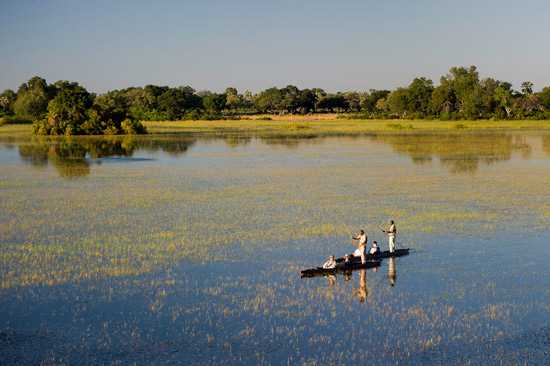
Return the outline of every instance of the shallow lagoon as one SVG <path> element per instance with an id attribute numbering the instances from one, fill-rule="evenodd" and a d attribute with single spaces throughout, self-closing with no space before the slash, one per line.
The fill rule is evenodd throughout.
<path id="1" fill-rule="evenodd" d="M 0 140 L 0 354 L 5 364 L 161 364 L 339 364 L 356 362 L 378 364 L 545 364 L 549 358 L 550 340 L 550 199 L 550 134 L 530 132 L 459 132 L 448 134 L 389 134 L 333 137 L 256 135 L 168 135 L 134 138 L 4 139 Z M 350 233 L 364 227 L 372 238 L 387 245 L 378 226 L 391 218 L 397 220 L 400 245 L 414 249 L 410 256 L 384 261 L 376 271 L 356 272 L 350 277 L 300 279 L 299 270 L 320 264 L 327 255 L 351 252 Z"/>

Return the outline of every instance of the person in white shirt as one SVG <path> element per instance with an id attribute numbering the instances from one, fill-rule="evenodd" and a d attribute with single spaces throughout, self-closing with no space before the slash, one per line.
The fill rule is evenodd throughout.
<path id="1" fill-rule="evenodd" d="M 355 258 L 356 257 L 361 257 L 361 263 L 364 264 L 366 263 L 366 253 L 367 235 L 364 230 L 360 230 L 360 233 L 355 236 L 352 237 L 353 240 L 358 240 L 358 247 L 354 253 Z"/>
<path id="2" fill-rule="evenodd" d="M 380 248 L 378 246 L 377 241 L 373 241 L 370 249 L 369 254 L 374 255 L 376 255 L 380 253 Z"/>
<path id="3" fill-rule="evenodd" d="M 331 255 L 328 259 L 323 265 L 322 268 L 325 269 L 333 269 L 336 267 L 336 263 L 335 256 L 333 255 Z"/>
<path id="4" fill-rule="evenodd" d="M 387 230 L 383 230 L 388 236 L 389 251 L 392 253 L 395 251 L 395 246 L 396 246 L 395 242 L 397 233 L 396 226 L 393 220 L 390 220 L 390 226 Z"/>

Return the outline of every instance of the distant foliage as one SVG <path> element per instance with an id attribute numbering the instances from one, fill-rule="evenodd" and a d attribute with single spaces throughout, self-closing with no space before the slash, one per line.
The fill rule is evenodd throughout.
<path id="1" fill-rule="evenodd" d="M 15 114 L 24 118 L 37 119 L 44 117 L 47 111 L 48 102 L 53 96 L 53 92 L 52 88 L 48 86 L 45 80 L 37 76 L 32 78 L 26 83 L 22 84 L 18 90 L 16 99 L 13 103 L 13 111 Z"/>
<path id="2" fill-rule="evenodd" d="M 117 92 L 111 92 L 95 97 L 84 88 L 75 82 L 59 81 L 53 85 L 55 89 L 55 97 L 49 101 L 46 118 L 36 120 L 33 125 L 34 133 L 40 135 L 96 135 L 137 134 L 146 133 L 144 126 L 137 120 L 130 117 L 127 100 L 124 95 Z"/>
<path id="3" fill-rule="evenodd" d="M 9 115 L 7 116 L 12 115 L 14 114 L 13 107 L 15 101 L 17 97 L 17 95 L 13 90 L 7 89 L 1 94 L 0 95 L 0 116 Z"/>
<path id="4" fill-rule="evenodd" d="M 320 88 L 302 89 L 292 85 L 281 88 L 271 87 L 255 94 L 249 91 L 241 93 L 234 87 L 227 87 L 223 93 L 207 91 L 197 91 L 189 86 L 172 87 L 151 85 L 115 90 L 96 96 L 88 92 L 76 83 L 61 81 L 48 85 L 44 79 L 36 76 L 20 86 L 17 92 L 7 90 L 0 94 L 0 116 L 4 122 L 33 120 L 37 134 L 109 134 L 144 133 L 145 129 L 138 121 L 238 119 L 242 116 L 264 114 L 346 113 L 342 118 L 381 119 L 428 119 L 451 120 L 501 119 L 550 119 L 550 85 L 537 92 L 532 82 L 526 81 L 521 84 L 520 90 L 514 90 L 511 83 L 490 78 L 481 79 L 476 66 L 464 67 L 452 67 L 447 74 L 441 77 L 437 86 L 429 78 L 417 77 L 407 86 L 389 90 L 352 91 L 329 93 Z"/>

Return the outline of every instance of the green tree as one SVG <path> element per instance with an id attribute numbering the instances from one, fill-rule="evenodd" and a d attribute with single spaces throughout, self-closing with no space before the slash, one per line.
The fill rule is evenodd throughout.
<path id="1" fill-rule="evenodd" d="M 7 89 L 1 94 L 0 95 L 0 115 L 6 114 L 8 115 L 12 115 L 13 113 L 13 105 L 17 97 L 16 93 L 12 90 L 11 89 Z"/>
<path id="2" fill-rule="evenodd" d="M 542 90 L 539 94 L 540 102 L 543 107 L 546 111 L 546 112 L 550 112 L 550 87 L 546 87 L 542 89 Z"/>
<path id="3" fill-rule="evenodd" d="M 283 96 L 280 90 L 275 87 L 267 89 L 257 95 L 254 99 L 254 104 L 257 110 L 262 113 L 274 113 L 280 110 L 282 104 Z"/>
<path id="4" fill-rule="evenodd" d="M 139 87 L 129 88 L 124 91 L 127 101 L 130 113 L 130 115 L 134 118 L 142 120 L 147 120 L 158 119 L 155 117 L 159 117 L 157 101 L 157 98 L 151 89 L 147 89 Z"/>
<path id="5" fill-rule="evenodd" d="M 455 111 L 456 101 L 457 99 L 449 81 L 442 78 L 440 85 L 435 88 L 432 94 L 432 99 L 431 103 L 433 112 L 438 116 L 447 118 L 451 113 Z"/>
<path id="6" fill-rule="evenodd" d="M 391 115 L 395 117 L 402 118 L 406 116 L 407 114 L 409 102 L 408 91 L 406 88 L 398 88 L 389 94 L 386 101 L 386 107 L 389 111 Z"/>
<path id="7" fill-rule="evenodd" d="M 433 81 L 423 77 L 419 78 L 415 78 L 411 83 L 407 89 L 407 110 L 411 113 L 420 115 L 421 117 L 425 117 L 431 113 L 431 104 L 432 94 L 434 90 Z"/>
<path id="8" fill-rule="evenodd" d="M 318 107 L 318 104 L 321 100 L 322 99 L 327 96 L 327 94 L 323 89 L 319 88 L 314 88 L 311 90 L 314 95 L 315 95 L 315 99 L 316 101 L 314 111 L 316 111 Z"/>
<path id="9" fill-rule="evenodd" d="M 317 101 L 316 96 L 317 95 L 313 92 L 314 91 L 309 89 L 305 89 L 300 91 L 299 100 L 299 107 L 302 113 L 309 113 L 315 110 L 315 106 Z"/>
<path id="10" fill-rule="evenodd" d="M 371 89 L 367 95 L 362 98 L 361 109 L 367 112 L 376 112 L 380 110 L 376 106 L 378 101 L 386 98 L 390 94 L 390 90 L 379 90 Z"/>
<path id="11" fill-rule="evenodd" d="M 533 88 L 534 84 L 532 82 L 528 81 L 524 81 L 521 85 L 521 91 L 523 95 L 529 95 L 533 94 Z"/>
<path id="12" fill-rule="evenodd" d="M 338 111 L 344 111 L 348 109 L 348 105 L 346 100 L 343 94 L 339 93 L 335 94 L 329 94 L 319 100 L 317 104 L 317 108 L 323 110 L 327 110 L 331 112 Z"/>
<path id="13" fill-rule="evenodd" d="M 359 112 L 361 109 L 361 94 L 355 91 L 349 91 L 344 93 L 343 93 L 346 103 L 348 107 L 351 112 Z"/>
<path id="14" fill-rule="evenodd" d="M 481 94 L 479 82 L 479 74 L 475 66 L 470 66 L 469 68 L 461 67 L 454 67 L 450 69 L 450 73 L 447 78 L 454 93 L 456 95 L 458 112 L 464 117 L 474 119 L 479 116 L 481 105 L 479 98 Z"/>
<path id="15" fill-rule="evenodd" d="M 88 117 L 87 112 L 93 102 L 93 96 L 84 88 L 75 82 L 61 81 L 55 84 L 57 92 L 55 97 L 48 104 L 46 120 L 36 121 L 34 127 L 36 133 L 59 135 L 61 134 L 70 135 L 82 133 L 82 126 Z"/>
<path id="16" fill-rule="evenodd" d="M 497 86 L 494 90 L 494 94 L 493 95 L 495 102 L 494 116 L 499 119 L 510 118 L 512 117 L 513 96 L 513 92 L 511 83 L 505 82 L 499 82 Z"/>
<path id="17" fill-rule="evenodd" d="M 200 96 L 196 95 L 194 89 L 188 86 L 184 87 L 170 88 L 164 92 L 157 98 L 159 110 L 167 115 L 168 118 L 173 120 L 180 119 L 188 112 L 202 108 L 202 100 Z"/>
<path id="18" fill-rule="evenodd" d="M 297 86 L 289 85 L 282 89 L 281 88 L 282 99 L 281 103 L 281 107 L 283 110 L 293 114 L 301 107 L 300 102 L 301 93 Z"/>
<path id="19" fill-rule="evenodd" d="M 238 93 L 237 89 L 233 87 L 230 87 L 226 88 L 225 93 L 226 99 L 225 106 L 231 113 L 235 113 L 236 112 L 241 108 L 242 104 L 242 99 L 240 95 Z"/>
<path id="20" fill-rule="evenodd" d="M 47 111 L 48 103 L 51 98 L 54 94 L 52 90 L 47 84 L 45 80 L 37 76 L 36 76 L 20 86 L 17 93 L 17 97 L 13 105 L 13 109 L 16 115 L 35 120 L 44 117 Z"/>
<path id="21" fill-rule="evenodd" d="M 256 110 L 254 104 L 254 96 L 251 91 L 247 90 L 246 89 L 242 96 L 242 103 L 241 107 L 246 110 L 250 112 L 256 112 Z"/>
<path id="22" fill-rule="evenodd" d="M 96 97 L 93 104 L 94 109 L 98 114 L 102 122 L 108 123 L 111 126 L 116 130 L 118 130 L 122 121 L 128 118 L 130 114 L 129 112 L 130 104 L 127 95 L 121 91 L 115 90 Z"/>
<path id="23" fill-rule="evenodd" d="M 222 112 L 226 106 L 226 94 L 221 94 L 209 92 L 201 92 L 202 102 L 203 106 L 206 111 L 211 114 L 217 114 Z"/>

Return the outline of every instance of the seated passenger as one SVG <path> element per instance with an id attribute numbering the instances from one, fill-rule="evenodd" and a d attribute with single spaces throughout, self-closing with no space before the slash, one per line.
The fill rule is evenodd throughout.
<path id="1" fill-rule="evenodd" d="M 328 259 L 323 265 L 322 268 L 325 269 L 333 269 L 336 267 L 336 263 L 335 256 L 333 255 L 331 255 Z"/>
<path id="2" fill-rule="evenodd" d="M 373 241 L 372 246 L 370 249 L 369 254 L 373 255 L 377 255 L 380 254 L 380 248 L 378 246 L 377 241 Z"/>

